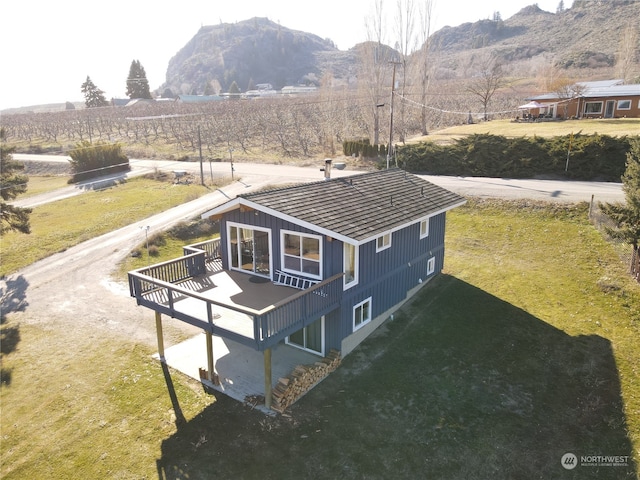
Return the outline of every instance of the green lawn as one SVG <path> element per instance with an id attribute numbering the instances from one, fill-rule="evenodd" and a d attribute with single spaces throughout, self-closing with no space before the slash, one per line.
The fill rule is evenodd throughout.
<path id="1" fill-rule="evenodd" d="M 73 346 L 62 331 L 29 324 L 17 325 L 10 318 L 3 326 L 3 357 L 1 478 L 160 478 L 165 479 L 252 478 L 339 478 L 608 479 L 637 478 L 640 455 L 640 382 L 639 377 L 640 287 L 628 277 L 614 250 L 587 221 L 586 206 L 549 206 L 527 202 L 472 201 L 448 215 L 446 272 L 425 287 L 414 301 L 345 359 L 341 367 L 282 416 L 267 417 L 221 395 L 208 398 L 197 384 L 174 372 L 168 377 L 159 364 L 149 359 L 150 349 L 87 332 L 86 339 Z M 627 467 L 579 467 L 571 472 L 562 468 L 560 458 L 569 451 L 577 455 L 633 455 Z"/>
<path id="2" fill-rule="evenodd" d="M 30 217 L 31 235 L 10 232 L 2 237 L 2 263 L 0 267 L 0 276 L 6 275 L 47 256 L 66 249 L 81 242 L 127 225 L 210 192 L 210 190 L 200 185 L 177 184 L 140 177 L 135 177 L 126 181 L 98 191 L 91 191 L 74 197 L 35 207 Z"/>
<path id="3" fill-rule="evenodd" d="M 474 134 L 485 134 L 500 135 L 509 137 L 532 136 L 546 137 L 563 136 L 580 133 L 585 135 L 597 133 L 602 135 L 619 136 L 637 136 L 640 131 L 640 119 L 583 119 L 575 120 L 528 123 L 524 122 L 518 123 L 507 120 L 496 120 L 488 122 L 482 122 L 469 125 L 460 125 L 432 132 L 429 136 L 412 138 L 411 143 L 418 141 L 449 142 L 456 138 Z"/>

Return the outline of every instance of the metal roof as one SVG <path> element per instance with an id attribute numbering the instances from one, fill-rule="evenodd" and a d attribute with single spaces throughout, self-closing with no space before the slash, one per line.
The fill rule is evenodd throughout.
<path id="1" fill-rule="evenodd" d="M 578 96 L 580 98 L 619 97 L 640 96 L 640 84 L 627 84 L 629 85 L 620 84 L 621 80 L 610 80 L 608 81 L 584 82 L 579 82 L 575 84 L 583 88 Z M 547 93 L 527 98 L 527 100 L 558 100 L 558 93 L 552 92 Z"/>
<path id="2" fill-rule="evenodd" d="M 397 168 L 379 171 L 243 195 L 204 214 L 205 217 L 245 206 L 283 218 L 338 239 L 359 243 L 364 243 L 386 232 L 397 230 L 423 219 L 443 212 L 466 203 L 464 197 Z"/>

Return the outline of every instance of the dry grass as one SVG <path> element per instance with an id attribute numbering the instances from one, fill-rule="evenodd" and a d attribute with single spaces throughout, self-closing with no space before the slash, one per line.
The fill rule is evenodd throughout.
<path id="1" fill-rule="evenodd" d="M 549 137 L 567 135 L 580 133 L 585 135 L 598 133 L 613 136 L 635 136 L 640 134 L 640 119 L 585 119 L 581 120 L 575 120 L 529 123 L 517 123 L 510 120 L 497 120 L 467 125 L 460 125 L 433 132 L 428 136 L 412 138 L 410 143 L 425 141 L 441 143 L 449 143 L 458 138 L 473 134 L 485 134 L 500 135 L 508 137 L 534 136 Z"/>

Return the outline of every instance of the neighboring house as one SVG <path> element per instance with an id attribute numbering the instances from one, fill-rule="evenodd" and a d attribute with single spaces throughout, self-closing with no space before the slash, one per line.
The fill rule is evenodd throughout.
<path id="1" fill-rule="evenodd" d="M 129 273 L 130 292 L 138 303 L 156 311 L 160 355 L 163 356 L 160 313 L 202 328 L 206 334 L 224 337 L 264 352 L 265 386 L 265 405 L 271 406 L 271 349 L 281 342 L 325 357 L 331 349 L 347 355 L 426 283 L 443 269 L 446 211 L 466 203 L 463 197 L 399 169 L 389 169 L 239 196 L 201 215 L 220 221 L 220 238 L 186 248 L 182 258 Z M 209 360 L 209 381 L 213 378 L 211 352 L 207 352 Z M 223 293 L 224 286 L 233 283 L 234 290 L 229 294 Z"/>
<path id="2" fill-rule="evenodd" d="M 622 80 L 606 80 L 608 81 L 579 82 L 561 92 L 552 92 L 527 98 L 528 100 L 542 104 L 541 108 L 531 109 L 533 117 L 541 115 L 556 118 L 640 118 L 640 84 L 625 85 Z"/>

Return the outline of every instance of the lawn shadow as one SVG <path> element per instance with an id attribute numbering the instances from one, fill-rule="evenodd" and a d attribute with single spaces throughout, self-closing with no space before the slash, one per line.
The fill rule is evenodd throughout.
<path id="1" fill-rule="evenodd" d="M 5 356 L 15 351 L 21 338 L 19 325 L 10 325 L 6 315 L 13 312 L 24 311 L 28 304 L 26 297 L 26 291 L 28 287 L 28 281 L 21 275 L 15 278 L 3 279 L 0 282 L 0 365 L 0 387 L 10 386 L 12 379 L 12 368 L 5 368 Z"/>
<path id="2" fill-rule="evenodd" d="M 304 397 L 283 416 L 266 418 L 223 396 L 162 443 L 158 467 L 159 479 L 209 478 L 214 473 L 220 478 L 309 478 L 459 478 L 492 479 L 498 478 L 611 479 L 637 478 L 622 400 L 619 376 L 610 341 L 597 335 L 571 336 L 523 310 L 455 277 L 443 275 L 427 285 L 415 300 L 344 359 L 342 366 Z M 626 465 L 586 464 L 598 456 L 622 456 Z M 568 452 L 576 456 L 574 469 L 565 468 L 560 461 Z"/>

